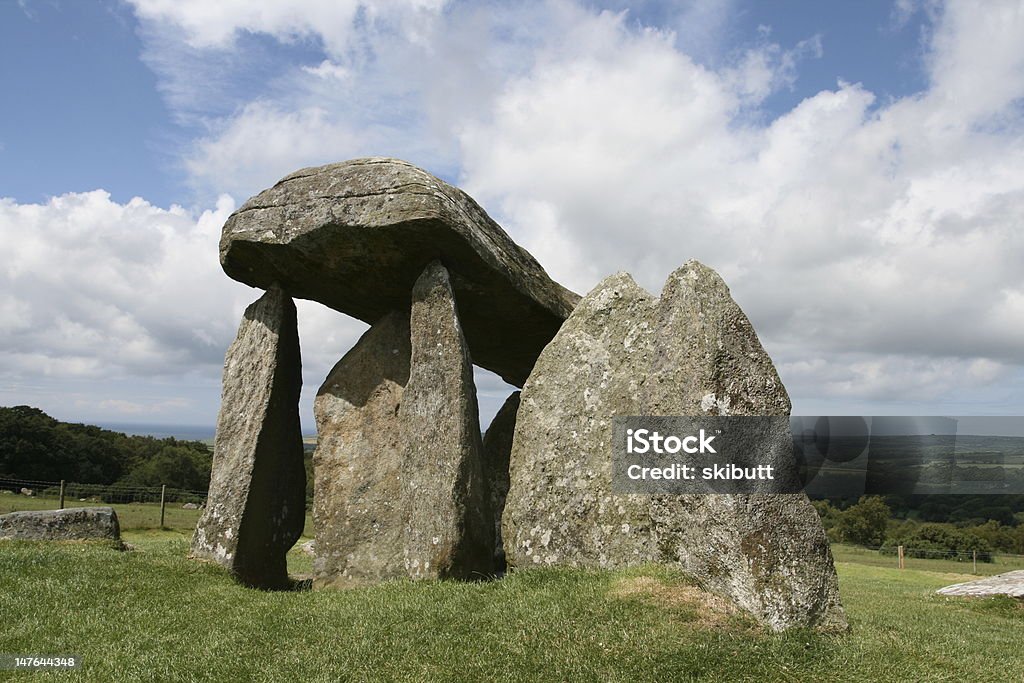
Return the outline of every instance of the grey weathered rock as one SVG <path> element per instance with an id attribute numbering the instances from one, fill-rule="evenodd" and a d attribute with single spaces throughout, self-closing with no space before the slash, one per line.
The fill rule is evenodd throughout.
<path id="1" fill-rule="evenodd" d="M 313 457 L 315 482 L 313 518 L 318 551 L 314 565 L 315 587 L 342 585 L 405 576 L 402 551 L 403 535 L 401 518 L 403 445 L 398 414 L 409 375 L 410 343 L 408 311 L 390 313 L 373 325 L 333 368 L 319 390 L 314 405 L 319 440 Z"/>
<path id="2" fill-rule="evenodd" d="M 57 510 L 15 512 L 0 516 L 0 539 L 43 540 L 101 540 L 120 541 L 120 529 L 116 512 L 110 507 L 82 507 Z"/>
<path id="3" fill-rule="evenodd" d="M 936 591 L 939 594 L 948 596 L 969 597 L 986 597 L 996 595 L 1005 595 L 1018 598 L 1024 598 L 1024 570 L 1016 570 L 997 575 L 944 587 Z"/>
<path id="4" fill-rule="evenodd" d="M 199 505 L 194 503 L 186 503 L 182 505 L 182 509 L 191 510 L 195 510 L 199 509 Z"/>
<path id="5" fill-rule="evenodd" d="M 495 569 L 502 572 L 505 568 L 505 557 L 501 531 L 501 519 L 509 487 L 509 462 L 518 409 L 520 404 L 520 392 L 516 391 L 508 397 L 491 422 L 483 439 L 483 458 L 484 474 L 489 494 L 489 499 L 495 522 Z"/>
<path id="6" fill-rule="evenodd" d="M 292 296 L 315 300 L 372 324 L 390 312 L 409 309 L 412 286 L 427 264 L 439 258 L 450 271 L 463 329 L 474 363 L 493 371 L 511 383 L 521 387 L 539 354 L 580 298 L 551 280 L 534 258 L 517 244 L 464 192 L 405 162 L 382 158 L 367 158 L 297 171 L 246 202 L 225 222 L 220 245 L 221 263 L 226 273 L 238 281 L 265 288 L 279 281 Z"/>
<path id="7" fill-rule="evenodd" d="M 405 434 L 404 480 L 406 539 L 405 563 L 411 577 L 474 578 L 491 572 L 494 542 L 493 521 L 483 475 L 481 434 L 471 358 L 463 334 L 447 270 L 437 261 L 427 267 L 413 288 L 410 320 L 411 342 L 410 375 L 398 416 Z"/>
<path id="8" fill-rule="evenodd" d="M 300 537 L 305 518 L 305 474 L 298 403 L 301 386 L 301 369 L 295 305 L 290 297 L 278 286 L 273 284 L 263 296 L 247 308 L 236 338 L 226 355 L 209 496 L 192 541 L 192 557 L 219 562 L 246 584 L 262 587 L 285 587 L 288 581 L 286 553 Z"/>
<path id="9" fill-rule="evenodd" d="M 509 566 L 554 565 L 613 567 L 650 562 L 676 563 L 710 589 L 729 598 L 776 629 L 800 626 L 841 629 L 845 625 L 831 553 L 816 513 L 804 494 L 750 495 L 613 495 L 610 448 L 613 415 L 789 415 L 789 397 L 749 322 L 716 272 L 692 260 L 670 276 L 659 299 L 655 299 L 624 273 L 609 277 L 586 296 L 541 355 L 522 393 L 510 463 L 511 486 L 503 516 L 504 543 Z"/>
<path id="10" fill-rule="evenodd" d="M 314 571 L 316 587 L 356 585 L 395 577 L 469 578 L 492 570 L 493 528 L 481 467 L 481 443 L 472 369 L 446 269 L 437 261 L 428 266 L 413 287 L 411 310 L 389 313 L 376 323 L 338 363 L 320 389 L 315 404 L 319 441 L 314 457 L 316 481 L 314 520 L 318 545 Z"/>

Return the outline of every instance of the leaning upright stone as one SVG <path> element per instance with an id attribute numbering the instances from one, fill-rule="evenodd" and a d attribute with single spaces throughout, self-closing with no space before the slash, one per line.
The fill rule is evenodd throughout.
<path id="1" fill-rule="evenodd" d="M 314 458 L 316 479 L 314 518 L 317 541 L 314 587 L 340 587 L 371 583 L 392 578 L 471 578 L 492 571 L 493 521 L 487 502 L 481 463 L 481 441 L 471 364 L 446 270 L 438 261 L 428 266 L 413 286 L 411 311 L 391 312 L 380 319 L 334 367 L 318 393 L 314 406 L 320 438 Z"/>
<path id="2" fill-rule="evenodd" d="M 404 569 L 402 507 L 404 442 L 398 414 L 409 377 L 410 347 L 409 312 L 391 312 L 375 323 L 334 367 L 319 390 L 313 405 L 319 438 L 313 461 L 315 481 L 313 518 L 316 541 L 314 568 L 314 587 L 346 586 L 406 576 Z"/>
<path id="3" fill-rule="evenodd" d="M 540 357 L 522 391 L 510 461 L 510 486 L 503 518 L 504 546 L 509 566 L 556 565 L 614 568 L 656 561 L 679 566 L 706 587 L 725 596 L 773 628 L 808 627 L 831 629 L 846 627 L 831 551 L 817 515 L 804 493 L 674 495 L 618 494 L 612 490 L 612 420 L 614 416 L 789 415 L 790 399 L 752 327 L 716 272 L 692 260 L 670 275 L 660 298 L 651 296 L 624 273 L 607 278 L 586 295 Z M 764 445 L 766 453 L 791 453 L 792 442 L 787 429 L 774 433 Z"/>
<path id="4" fill-rule="evenodd" d="M 262 297 L 246 309 L 236 338 L 226 355 L 210 488 L 207 508 L 198 523 L 192 542 L 192 557 L 215 561 L 226 567 L 244 584 L 267 588 L 284 587 L 288 581 L 286 553 L 300 537 L 305 521 L 305 474 L 298 404 L 301 387 L 301 367 L 295 306 L 291 298 L 275 284 Z"/>
<path id="5" fill-rule="evenodd" d="M 495 520 L 495 571 L 503 571 L 506 567 L 501 528 L 501 519 L 509 487 L 509 461 L 521 392 L 516 391 L 508 397 L 493 419 L 483 438 L 484 473 L 488 488 L 490 504 Z"/>

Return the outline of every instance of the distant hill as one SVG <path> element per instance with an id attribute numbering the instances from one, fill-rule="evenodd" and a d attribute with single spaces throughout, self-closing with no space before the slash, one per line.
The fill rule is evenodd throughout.
<path id="1" fill-rule="evenodd" d="M 123 434 L 96 426 L 58 421 L 37 408 L 26 406 L 0 407 L 0 475 L 30 480 L 51 481 L 65 480 L 80 483 L 110 485 L 158 486 L 165 484 L 170 487 L 194 490 L 206 490 L 209 485 L 212 451 L 204 442 Z"/>

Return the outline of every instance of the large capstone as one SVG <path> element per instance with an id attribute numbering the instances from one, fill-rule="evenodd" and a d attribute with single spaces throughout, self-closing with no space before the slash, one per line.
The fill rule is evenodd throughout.
<path id="1" fill-rule="evenodd" d="M 314 519 L 317 541 L 314 580 L 317 587 L 356 585 L 391 578 L 475 578 L 492 572 L 493 524 L 481 464 L 482 445 L 471 364 L 447 270 L 437 261 L 429 264 L 412 288 L 411 309 L 389 313 L 380 319 L 334 367 L 318 393 L 314 406 L 320 438 L 314 458 L 316 481 Z"/>
<path id="2" fill-rule="evenodd" d="M 495 372 L 510 383 L 521 387 L 541 350 L 553 336 L 580 297 L 553 281 L 527 251 L 520 247 L 464 192 L 403 161 L 381 158 L 367 158 L 297 171 L 249 200 L 229 218 L 223 229 L 220 247 L 221 264 L 229 277 L 263 289 L 279 281 L 292 296 L 315 300 L 373 325 L 391 311 L 408 310 L 414 283 L 429 262 L 440 259 L 449 271 L 463 331 L 474 363 Z"/>
<path id="3" fill-rule="evenodd" d="M 83 507 L 56 510 L 15 512 L 0 516 L 0 539 L 37 540 L 104 540 L 120 542 L 120 529 L 116 512 L 110 507 Z"/>
<path id="4" fill-rule="evenodd" d="M 619 567 L 649 562 L 677 564 L 710 590 L 725 596 L 775 629 L 803 626 L 831 629 L 845 626 L 831 553 L 818 517 L 804 494 L 617 495 L 612 492 L 611 463 L 612 417 L 618 415 L 789 415 L 789 397 L 752 327 L 716 272 L 692 260 L 670 276 L 659 299 L 650 295 L 625 274 L 612 275 L 587 294 L 541 355 L 522 393 L 511 454 L 509 491 L 503 515 L 504 545 L 509 566 L 554 566 Z M 768 450 L 793 447 L 789 444 L 765 444 Z"/>
<path id="5" fill-rule="evenodd" d="M 305 474 L 298 404 L 301 387 L 301 367 L 295 305 L 290 297 L 274 283 L 262 297 L 247 308 L 237 334 L 225 357 L 222 393 L 207 508 L 198 523 L 192 542 L 192 557 L 219 562 L 246 584 L 267 588 L 284 587 L 288 582 L 286 554 L 301 535 L 305 518 Z"/>

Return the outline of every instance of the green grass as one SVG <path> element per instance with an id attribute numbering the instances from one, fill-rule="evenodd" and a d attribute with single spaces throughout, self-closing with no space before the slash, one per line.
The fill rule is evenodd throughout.
<path id="1" fill-rule="evenodd" d="M 82 672 L 40 674 L 32 680 L 73 676 L 87 681 L 656 681 L 1019 681 L 1024 663 L 1020 637 L 1024 624 L 1022 604 L 1008 599 L 969 600 L 937 597 L 934 589 L 969 576 L 839 562 L 841 589 L 853 631 L 833 637 L 804 631 L 772 635 L 739 616 L 713 621 L 698 605 L 670 598 L 686 583 L 679 574 L 653 567 L 627 571 L 530 570 L 488 583 L 392 582 L 375 587 L 336 592 L 263 592 L 236 586 L 220 568 L 186 560 L 187 532 L 137 531 L 124 533 L 134 552 L 119 552 L 101 544 L 49 544 L 8 541 L 0 544 L 0 653 L 76 654 L 85 658 Z M 658 585 L 656 592 L 622 592 L 622 585 Z"/>

